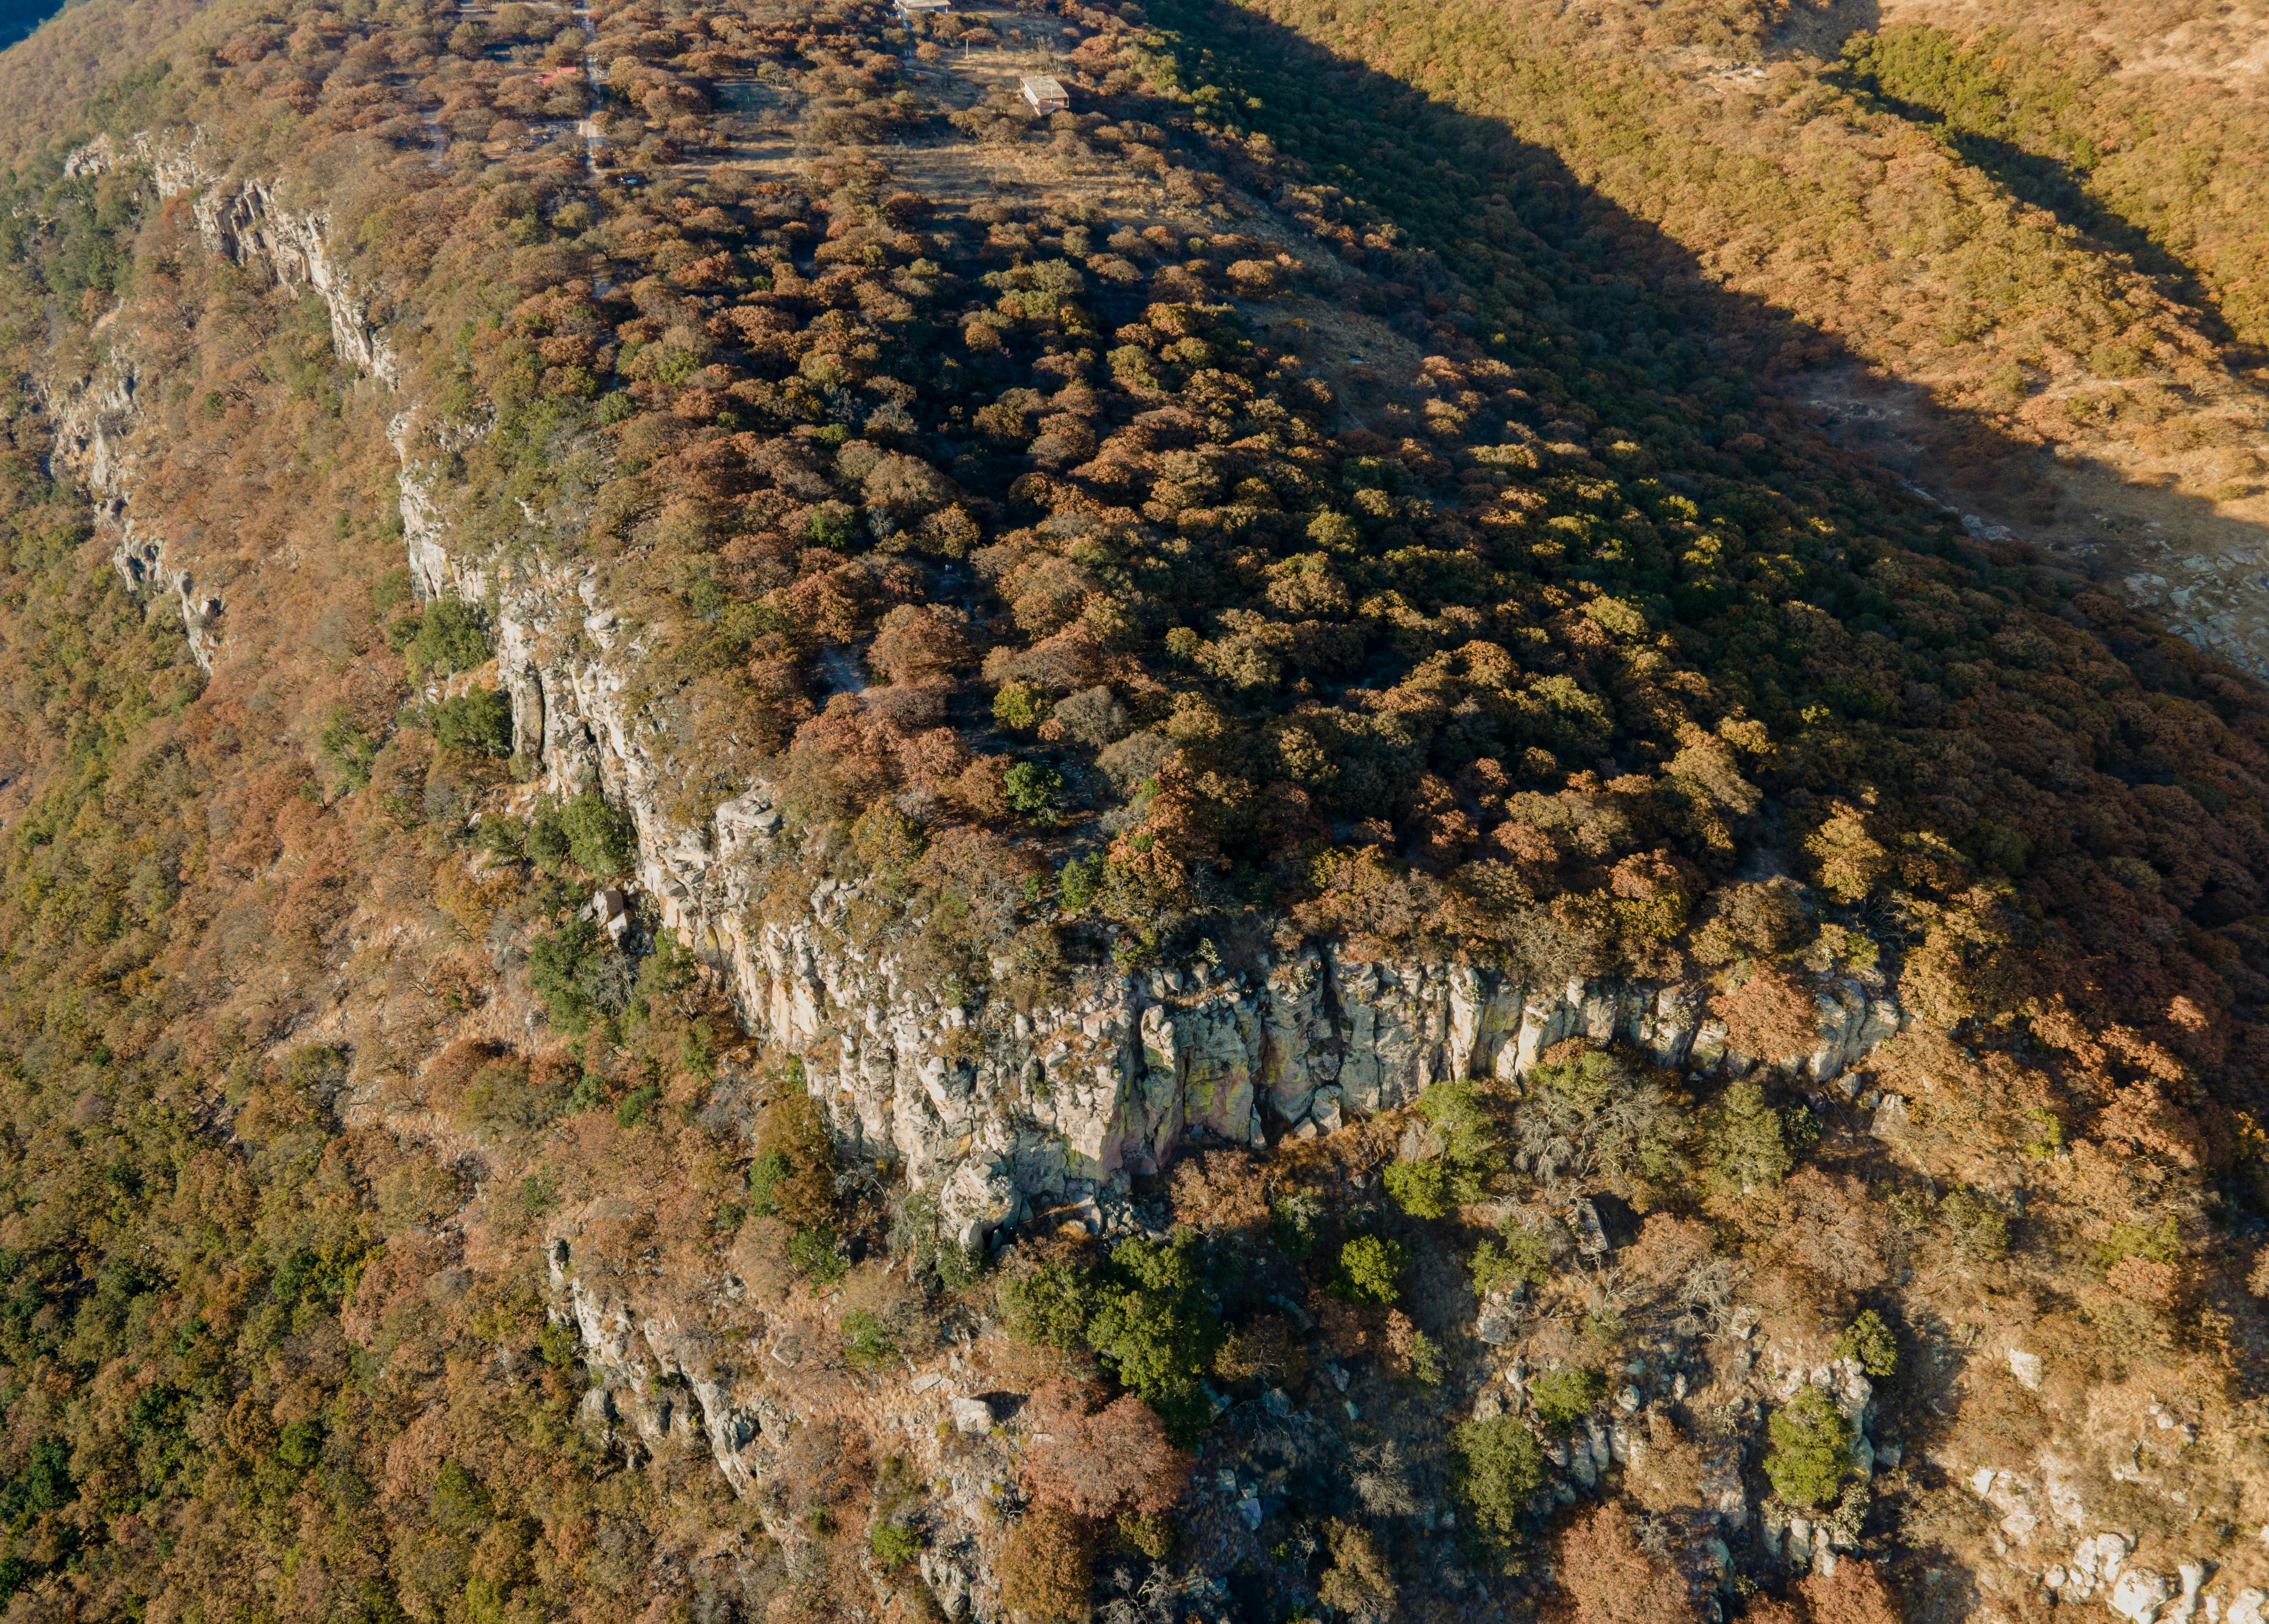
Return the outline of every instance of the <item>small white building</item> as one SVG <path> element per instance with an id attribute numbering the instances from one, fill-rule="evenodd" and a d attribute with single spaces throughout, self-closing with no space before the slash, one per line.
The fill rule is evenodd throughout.
<path id="1" fill-rule="evenodd" d="M 894 0 L 894 10 L 900 21 L 910 26 L 922 17 L 940 15 L 950 11 L 950 0 Z"/>
<path id="2" fill-rule="evenodd" d="M 1021 78 L 1021 95 L 1036 113 L 1043 115 L 1069 110 L 1069 97 L 1056 78 L 1044 76 L 1025 76 Z"/>

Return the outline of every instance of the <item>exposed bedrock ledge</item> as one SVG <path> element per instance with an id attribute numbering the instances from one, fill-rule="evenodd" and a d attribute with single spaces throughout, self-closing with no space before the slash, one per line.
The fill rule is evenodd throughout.
<path id="1" fill-rule="evenodd" d="M 596 787 L 631 815 L 639 838 L 636 884 L 656 898 L 662 919 L 726 982 L 746 1027 L 780 1054 L 795 1054 L 847 1149 L 898 1165 L 965 1241 L 1044 1207 L 1083 1204 L 1169 1162 L 1193 1133 L 1256 1144 L 1273 1133 L 1307 1135 L 1407 1103 L 1431 1082 L 1453 1076 L 1518 1078 L 1563 1037 L 1630 1043 L 1666 1065 L 1713 1071 L 1732 1060 L 1702 985 L 1611 980 L 1533 986 L 1463 961 L 1362 957 L 1343 942 L 1320 941 L 1242 974 L 1196 961 L 1131 978 L 1104 967 L 1075 971 L 1061 1001 L 1029 1015 L 965 1011 L 891 943 L 861 926 L 861 887 L 824 881 L 783 909 L 773 842 L 782 820 L 765 784 L 720 807 L 706 827 L 686 827 L 662 808 L 660 739 L 626 697 L 642 653 L 584 566 L 512 558 L 474 564 L 455 557 L 418 463 L 406 459 L 401 484 L 406 540 L 421 588 L 496 606 L 499 682 L 511 694 L 517 749 L 539 759 L 547 788 L 563 794 Z M 1861 1061 L 1903 1023 L 1889 995 L 1851 980 L 1817 985 L 1818 1043 L 1800 1070 L 1824 1081 Z"/>
<path id="2" fill-rule="evenodd" d="M 323 300 L 329 317 L 334 345 L 338 355 L 395 388 L 401 381 L 400 362 L 373 314 L 371 294 L 349 278 L 331 250 L 331 219 L 328 209 L 288 207 L 275 181 L 237 176 L 207 145 L 201 129 L 186 135 L 138 132 L 122 148 L 106 135 L 68 155 L 66 175 L 92 175 L 128 164 L 145 165 L 161 199 L 186 196 L 206 248 L 237 263 L 265 262 L 285 288 L 312 290 Z"/>
<path id="3" fill-rule="evenodd" d="M 238 264 L 265 263 L 285 288 L 313 290 L 325 303 L 336 352 L 392 389 L 400 383 L 400 363 L 373 314 L 370 296 L 346 276 L 331 252 L 328 211 L 285 207 L 273 181 L 233 177 L 207 151 L 201 131 L 181 138 L 144 132 L 122 147 L 107 135 L 70 154 L 63 166 L 68 176 L 94 175 L 129 164 L 145 166 L 160 198 L 187 197 L 207 250 Z M 78 479 L 94 498 L 96 523 L 114 542 L 112 561 L 130 591 L 175 599 L 194 660 L 210 675 L 222 646 L 225 595 L 184 553 L 194 553 L 197 535 L 175 535 L 167 514 L 135 511 L 139 456 L 133 435 L 143 420 L 137 393 L 144 382 L 136 359 L 113 348 L 88 379 L 74 386 L 42 385 L 43 402 L 55 426 L 55 471 Z"/>
<path id="4" fill-rule="evenodd" d="M 619 1295 L 595 1290 L 578 1276 L 570 1241 L 552 1241 L 545 1255 L 553 1317 L 575 1326 L 588 1363 L 600 1380 L 584 1398 L 588 1416 L 616 1433 L 624 1446 L 650 1453 L 667 1442 L 691 1448 L 706 1445 L 735 1493 L 748 1497 L 770 1468 L 776 1442 L 787 1435 L 787 1415 L 758 1369 L 743 1369 L 735 1350 L 720 1347 L 704 1317 L 668 1310 L 640 1318 Z"/>
<path id="5" fill-rule="evenodd" d="M 753 1030 L 803 1059 L 809 1081 L 844 1138 L 863 1151 L 904 1163 L 916 1186 L 935 1186 L 943 1214 L 967 1241 L 1045 1201 L 1081 1201 L 1128 1173 L 1157 1170 L 1196 1129 L 1224 1140 L 1260 1142 L 1271 1128 L 1303 1136 L 1410 1102 L 1432 1081 L 1458 1077 L 1518 1078 L 1563 1037 L 1633 1044 L 1659 1064 L 1715 1070 L 1729 1061 L 1721 1025 L 1705 1017 L 1703 987 L 1607 981 L 1531 988 L 1469 963 L 1358 957 L 1341 942 L 1315 942 L 1251 974 L 1217 972 L 1201 962 L 1134 978 L 1096 971 L 1076 978 L 1060 1006 L 984 1025 L 979 1045 L 948 1041 L 969 1017 L 941 1002 L 888 955 L 855 946 L 838 928 L 848 897 L 822 886 L 804 918 L 761 926 L 752 956 L 725 932 L 738 1000 Z M 1819 990 L 1819 1043 L 1801 1070 L 1820 1080 L 1840 1074 L 1899 1029 L 1901 1014 L 1887 995 L 1844 981 Z"/>

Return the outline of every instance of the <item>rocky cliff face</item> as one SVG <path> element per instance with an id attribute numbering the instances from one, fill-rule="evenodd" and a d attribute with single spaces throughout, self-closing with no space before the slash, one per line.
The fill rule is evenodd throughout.
<path id="1" fill-rule="evenodd" d="M 113 535 L 112 563 L 131 590 L 156 601 L 173 600 L 180 614 L 192 657 L 209 675 L 220 649 L 225 599 L 172 543 L 161 522 L 134 509 L 131 498 L 140 453 L 133 435 L 140 416 L 136 393 L 142 381 L 134 359 L 112 354 L 94 376 L 72 391 L 48 388 L 46 402 L 55 427 L 53 459 L 61 470 L 78 479 L 95 498 L 96 522 Z"/>
<path id="2" fill-rule="evenodd" d="M 1135 977 L 1088 969 L 1056 1007 L 993 1021 L 948 1000 L 883 943 L 861 939 L 849 919 L 858 888 L 823 880 L 787 911 L 759 902 L 775 892 L 782 817 L 763 782 L 719 808 L 706 828 L 681 825 L 659 803 L 654 732 L 628 700 L 641 652 L 586 569 L 459 557 L 431 498 L 428 469 L 405 453 L 402 516 L 420 590 L 496 605 L 499 683 L 511 694 L 517 749 L 536 758 L 554 794 L 596 788 L 631 814 L 639 833 L 637 884 L 656 898 L 663 921 L 726 980 L 749 1030 L 782 1055 L 795 1054 L 851 1153 L 900 1166 L 915 1188 L 935 1191 L 942 1217 L 966 1244 L 1045 1207 L 1076 1207 L 1093 1229 L 1124 1229 L 1127 1176 L 1159 1170 L 1191 1134 L 1257 1145 L 1273 1133 L 1306 1137 L 1409 1102 L 1432 1081 L 1455 1077 L 1519 1078 L 1550 1045 L 1571 1037 L 1634 1044 L 1660 1065 L 1711 1073 L 1742 1067 L 1697 985 L 1608 981 L 1531 987 L 1467 962 L 1363 959 L 1342 942 L 1321 941 L 1245 973 L 1194 960 Z M 1843 1075 L 1899 1029 L 1903 1015 L 1887 991 L 1844 979 L 1817 989 L 1817 1046 L 1790 1062 L 1822 1084 Z"/>
<path id="3" fill-rule="evenodd" d="M 70 154 L 63 167 L 67 176 L 94 175 L 128 163 L 145 166 L 160 199 L 187 198 L 207 249 L 235 263 L 263 262 L 286 289 L 309 289 L 322 299 L 329 314 L 333 343 L 339 356 L 394 388 L 401 383 L 401 364 L 373 313 L 373 292 L 352 283 L 331 250 L 329 213 L 321 208 L 293 208 L 281 198 L 277 181 L 236 174 L 228 162 L 208 146 L 202 131 L 194 131 L 186 141 L 139 133 L 123 151 L 107 136 Z"/>
<path id="4" fill-rule="evenodd" d="M 311 290 L 323 301 L 336 352 L 390 391 L 401 382 L 401 363 L 373 314 L 373 295 L 345 275 L 330 247 L 329 216 L 321 209 L 295 209 L 281 201 L 276 182 L 234 175 L 196 132 L 185 142 L 145 135 L 137 135 L 124 151 L 106 136 L 69 155 L 63 169 L 67 177 L 93 176 L 127 165 L 144 169 L 160 199 L 187 198 L 206 249 L 234 263 L 263 265 L 285 288 Z M 210 675 L 225 639 L 225 594 L 202 570 L 163 513 L 141 510 L 133 503 L 141 448 L 133 436 L 141 416 L 136 395 L 143 381 L 134 358 L 110 351 L 90 377 L 77 380 L 41 380 L 43 401 L 55 428 L 54 461 L 94 497 L 98 525 L 115 535 L 114 564 L 131 590 L 177 603 L 194 659 Z"/>
<path id="5" fill-rule="evenodd" d="M 850 1153 L 897 1166 L 966 1245 L 1041 1214 L 1114 1235 L 1143 1227 L 1129 1197 L 1131 1176 L 1162 1170 L 1187 1143 L 1306 1139 L 1402 1104 L 1445 1077 L 1520 1078 L 1563 1038 L 1628 1042 L 1662 1065 L 1707 1075 L 1747 1069 L 1698 985 L 1615 981 L 1534 985 L 1467 961 L 1367 958 L 1345 941 L 1319 941 L 1238 971 L 1195 958 L 1131 978 L 1101 967 L 1077 971 L 1060 1000 L 1028 1014 L 968 1008 L 928 980 L 893 944 L 859 929 L 859 886 L 785 883 L 802 871 L 772 785 L 754 782 L 697 826 L 673 816 L 662 790 L 661 743 L 636 680 L 647 649 L 589 568 L 532 555 L 469 556 L 452 535 L 439 488 L 442 442 L 408 408 L 394 424 L 407 560 L 422 594 L 487 604 L 498 635 L 497 683 L 511 696 L 515 744 L 554 794 L 600 790 L 636 824 L 636 887 L 729 988 L 745 1025 L 774 1055 L 794 1055 Z M 797 1326 L 771 1324 L 761 1340 L 732 1340 L 713 1330 L 708 1310 L 735 1301 L 735 1280 L 631 1283 L 560 1236 L 545 1255 L 551 1298 L 599 1379 L 584 1407 L 625 1449 L 706 1451 L 736 1492 L 757 1500 L 792 1425 L 823 1407 Z M 1710 1497 L 1723 1530 L 1749 1529 L 1788 1569 L 1827 1571 L 1856 1538 L 1850 1520 L 1770 1510 L 1740 1477 L 1770 1406 L 1808 1383 L 1828 1391 L 1862 1440 L 1856 1457 L 1866 1474 L 1899 1469 L 1899 1442 L 1877 1436 L 1871 1384 L 1848 1359 L 1822 1363 L 1750 1309 L 1711 1338 L 1622 1369 L 1614 1411 L 1551 1447 L 1551 1496 L 1572 1503 L 1644 1457 L 1649 1411 L 1678 1401 L 1727 1419 Z M 2259 1620 L 2263 1593 L 2206 1596 L 2204 1570 L 2159 1571 L 2133 1559 L 2138 1539 L 2085 1501 L 2066 1457 L 2050 1451 L 2024 1471 L 1951 1458 L 1936 1463 L 1996 1520 L 2007 1559 L 2066 1600 L 2100 1600 L 2127 1618 Z M 140 162 L 164 196 L 188 196 L 208 248 L 322 296 L 339 351 L 390 390 L 402 371 L 365 294 L 338 268 L 322 210 L 286 206 L 270 184 L 230 177 L 201 147 L 137 141 L 129 153 L 98 145 L 73 157 L 78 173 Z M 92 491 L 128 583 L 176 602 L 199 661 L 210 671 L 224 646 L 225 594 L 206 582 L 193 543 L 136 506 L 139 377 L 131 358 L 112 357 L 89 379 L 49 391 L 58 462 Z M 987 1374 L 965 1347 L 889 1384 L 888 1408 L 958 1518 L 922 1558 L 941 1599 L 989 1601 L 978 1533 L 1008 1464 L 941 1458 L 942 1438 L 987 1433 Z M 1849 979 L 1818 982 L 1814 1051 L 1778 1061 L 1822 1087 L 1858 1092 L 1855 1072 L 1905 1021 L 1884 988 Z M 2170 1504 L 2186 1491 L 2164 1445 L 2191 1423 L 2155 1413 L 2110 1476 Z M 1476 1371 L 1477 1416 L 1529 1405 L 1529 1372 L 1491 1351 Z M 1475 1340 L 1498 1350 L 1515 1305 L 1483 1303 Z M 1233 1467 L 1201 1484 L 1200 1499 L 1255 1506 L 1247 1487 L 1213 1486 Z M 2037 1389 L 2039 1356 L 2013 1349 L 2008 1380 Z M 765 1514 L 784 1545 L 800 1539 L 795 1519 Z"/>

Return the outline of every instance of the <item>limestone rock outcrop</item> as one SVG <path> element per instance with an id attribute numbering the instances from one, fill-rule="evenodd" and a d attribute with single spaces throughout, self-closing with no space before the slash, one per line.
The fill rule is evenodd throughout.
<path id="1" fill-rule="evenodd" d="M 676 1313 L 638 1318 L 621 1296 L 594 1292 L 577 1273 L 569 1242 L 554 1241 L 546 1255 L 551 1298 L 559 1317 L 573 1324 L 597 1382 L 585 1399 L 586 1407 L 625 1449 L 650 1452 L 667 1440 L 681 1447 L 706 1447 L 727 1480 L 743 1497 L 750 1495 L 774 1452 L 772 1440 L 785 1434 L 777 1399 L 756 1371 L 715 1356 L 701 1330 L 684 1326 Z"/>
<path id="2" fill-rule="evenodd" d="M 123 148 L 106 135 L 68 155 L 63 170 L 67 176 L 94 175 L 130 162 L 146 166 L 161 200 L 186 196 L 206 248 L 236 263 L 262 261 L 286 288 L 311 290 L 323 301 L 329 317 L 333 343 L 339 356 L 395 388 L 401 383 L 401 364 L 372 308 L 372 293 L 351 282 L 330 247 L 330 218 L 326 210 L 292 208 L 280 198 L 276 181 L 233 175 L 197 130 L 186 142 L 139 133 Z"/>
<path id="3" fill-rule="evenodd" d="M 437 488 L 440 461 L 468 430 L 434 427 L 411 406 L 394 422 L 406 557 L 419 594 L 493 605 L 499 684 L 511 696 L 515 750 L 537 763 L 548 790 L 566 795 L 596 788 L 631 816 L 638 834 L 637 886 L 654 897 L 664 922 L 725 980 L 750 1030 L 802 1062 L 809 1084 L 852 1152 L 895 1163 L 965 1242 L 1044 1204 L 1079 1205 L 1167 1163 L 1193 1134 L 1250 1144 L 1275 1133 L 1312 1133 L 1408 1102 L 1433 1081 L 1459 1076 L 1519 1077 L 1564 1037 L 1630 1043 L 1664 1066 L 1742 1068 L 1697 986 L 1614 981 L 1532 986 L 1473 963 L 1363 957 L 1342 942 L 1320 941 L 1241 972 L 1196 961 L 1130 978 L 1104 967 L 1079 971 L 1054 1006 L 1000 1021 L 951 1002 L 889 945 L 858 930 L 859 888 L 823 882 L 786 910 L 776 900 L 781 815 L 770 786 L 756 783 L 694 828 L 669 816 L 661 780 L 664 748 L 635 680 L 647 649 L 602 594 L 595 569 L 540 556 L 470 557 L 455 544 Z M 183 143 L 139 135 L 122 147 L 105 137 L 70 155 L 72 174 L 143 164 L 162 196 L 188 196 L 208 247 L 322 297 L 339 352 L 390 388 L 402 373 L 366 292 L 354 285 L 330 249 L 327 214 L 285 204 L 271 183 L 232 175 L 196 136 Z M 152 515 L 133 513 L 125 439 L 135 415 L 132 364 L 115 359 L 73 400 L 56 402 L 60 454 L 103 498 L 122 575 L 177 598 L 202 664 L 216 658 L 224 603 Z M 1820 989 L 1817 1049 L 1800 1066 L 1814 1080 L 1837 1077 L 1898 1029 L 1902 1015 L 1887 993 L 1846 980 Z"/>
<path id="4" fill-rule="evenodd" d="M 915 1188 L 934 1191 L 948 1228 L 966 1243 L 1043 1207 L 1078 1205 L 1166 1164 L 1194 1133 L 1223 1142 L 1261 1143 L 1272 1133 L 1308 1134 L 1410 1102 L 1429 1084 L 1452 1076 L 1518 1079 L 1565 1037 L 1635 1045 L 1660 1065 L 1709 1071 L 1750 1063 L 1729 1051 L 1700 985 L 1610 980 L 1534 986 L 1474 963 L 1364 957 L 1343 942 L 1320 941 L 1241 971 L 1196 960 L 1131 977 L 1103 966 L 1075 971 L 1061 1000 L 1031 1013 L 992 1019 L 950 999 L 883 934 L 861 928 L 862 886 L 824 880 L 780 906 L 783 818 L 772 786 L 757 783 L 695 829 L 669 816 L 661 791 L 664 744 L 632 696 L 642 650 L 584 566 L 463 557 L 452 549 L 424 454 L 403 440 L 404 533 L 419 591 L 495 605 L 499 683 L 510 694 L 516 749 L 535 760 L 552 794 L 599 790 L 632 816 L 639 843 L 636 884 L 655 899 L 662 922 L 724 979 L 748 1029 L 780 1053 L 795 1055 L 849 1152 L 898 1166 Z M 1896 1002 L 1883 990 L 1842 979 L 1818 989 L 1817 1046 L 1796 1068 L 1823 1082 L 1861 1061 L 1903 1023 Z"/>
<path id="5" fill-rule="evenodd" d="M 346 275 L 330 247 L 330 217 L 322 209 L 294 209 L 280 200 L 276 182 L 232 175 L 196 133 L 185 143 L 142 133 L 122 147 L 106 135 L 67 155 L 65 176 L 92 176 L 130 164 L 144 166 L 160 199 L 186 198 L 207 249 L 237 264 L 262 263 L 285 288 L 312 290 L 325 305 L 336 352 L 390 390 L 401 382 L 401 363 L 373 311 L 373 295 Z M 210 675 L 222 646 L 225 594 L 192 558 L 199 535 L 174 534 L 178 523 L 164 513 L 134 511 L 136 453 L 129 439 L 140 417 L 136 394 L 141 380 L 135 359 L 113 351 L 78 388 L 45 390 L 45 403 L 55 429 L 53 458 L 59 469 L 79 480 L 94 498 L 97 525 L 114 537 L 113 563 L 130 591 L 175 601 L 196 663 Z"/>

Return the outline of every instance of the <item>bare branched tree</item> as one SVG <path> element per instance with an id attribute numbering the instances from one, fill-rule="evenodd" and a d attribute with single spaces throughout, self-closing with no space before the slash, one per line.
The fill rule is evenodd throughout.
<path id="1" fill-rule="evenodd" d="M 1361 1446 L 1351 1452 L 1351 1483 L 1358 1501 L 1370 1514 L 1379 1517 L 1415 1515 L 1422 1505 L 1398 1445 L 1390 1438 L 1373 1444 Z"/>

